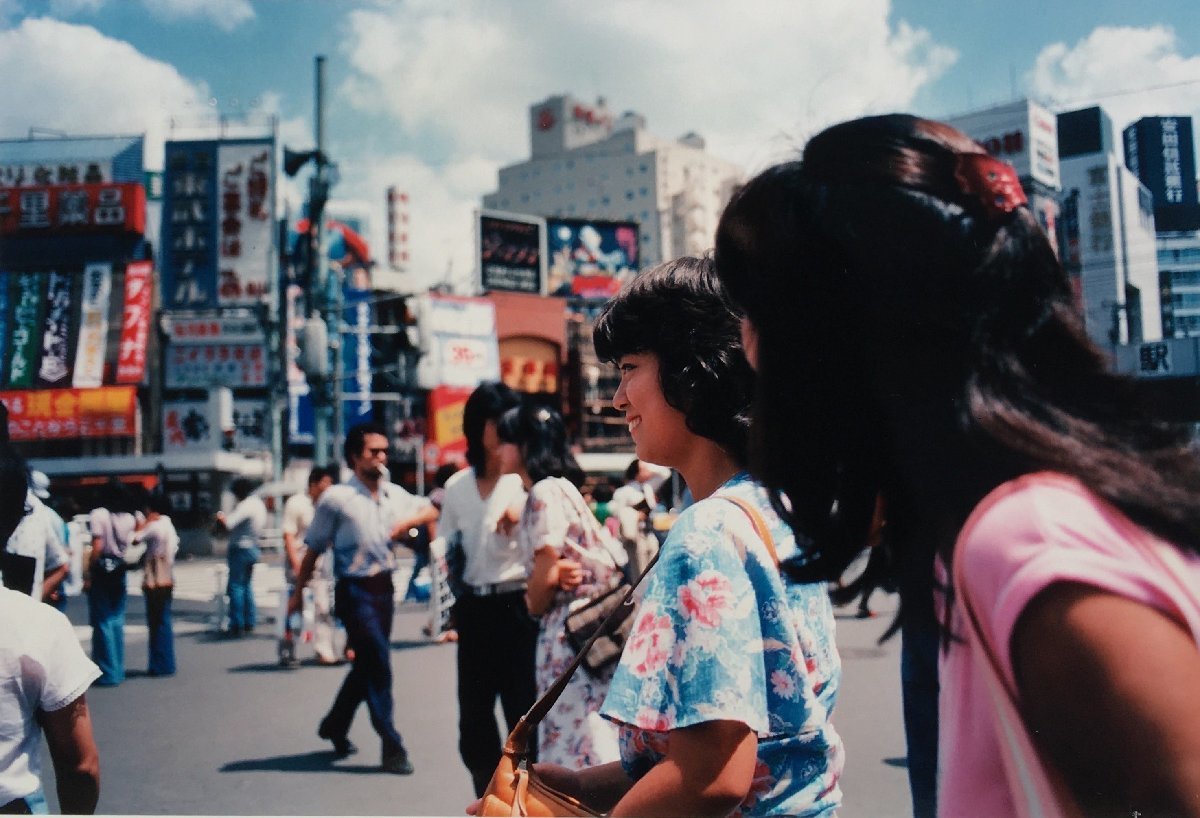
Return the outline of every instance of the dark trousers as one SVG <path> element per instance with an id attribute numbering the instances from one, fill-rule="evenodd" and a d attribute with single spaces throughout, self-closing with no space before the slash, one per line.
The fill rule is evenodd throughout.
<path id="1" fill-rule="evenodd" d="M 176 669 L 173 636 L 172 605 L 173 587 L 144 588 L 149 642 L 148 674 L 152 676 L 164 676 L 173 675 Z"/>
<path id="2" fill-rule="evenodd" d="M 500 758 L 503 738 L 498 730 L 495 715 L 495 702 L 499 698 L 509 732 L 536 699 L 535 654 L 538 625 L 528 614 L 522 591 L 485 597 L 463 596 L 453 607 L 457 638 L 460 756 L 471 774 L 476 795 L 481 796 Z"/>
<path id="3" fill-rule="evenodd" d="M 259 557 L 259 549 L 255 547 L 240 547 L 231 543 L 227 554 L 229 611 L 228 616 L 230 631 L 236 633 L 255 628 L 256 623 L 256 607 L 251 583 L 253 568 Z"/>
<path id="4" fill-rule="evenodd" d="M 125 679 L 124 644 L 124 629 L 127 595 L 125 566 L 119 565 L 114 571 L 102 571 L 99 566 L 93 567 L 88 594 L 89 620 L 92 627 L 91 657 L 101 671 L 97 685 L 117 685 Z"/>
<path id="5" fill-rule="evenodd" d="M 939 624 L 932 612 L 921 609 L 902 622 L 901 675 L 904 724 L 907 747 L 908 774 L 915 818 L 934 818 L 936 812 L 938 737 L 939 726 L 938 705 L 939 688 L 938 657 L 940 635 Z"/>
<path id="6" fill-rule="evenodd" d="M 378 575 L 365 581 L 347 578 L 338 580 L 335 589 L 335 614 L 342 622 L 347 632 L 347 645 L 355 651 L 352 666 L 322 724 L 323 730 L 332 736 L 343 737 L 347 735 L 358 705 L 365 700 L 373 727 L 381 739 L 383 756 L 387 757 L 404 749 L 401 737 L 393 723 L 392 673 L 390 663 L 390 639 L 394 610 L 393 587 L 390 575 Z"/>

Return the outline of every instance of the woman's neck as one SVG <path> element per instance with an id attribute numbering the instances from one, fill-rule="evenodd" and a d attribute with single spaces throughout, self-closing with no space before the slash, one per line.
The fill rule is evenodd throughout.
<path id="1" fill-rule="evenodd" d="M 686 462 L 676 466 L 696 501 L 706 498 L 741 470 L 741 466 L 722 448 L 708 438 L 698 438 L 698 442 L 691 450 Z"/>

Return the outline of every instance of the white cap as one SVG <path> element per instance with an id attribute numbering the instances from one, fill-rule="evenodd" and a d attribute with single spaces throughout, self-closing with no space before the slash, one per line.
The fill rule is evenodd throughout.
<path id="1" fill-rule="evenodd" d="M 35 496 L 41 499 L 48 499 L 50 496 L 49 488 L 50 484 L 50 480 L 44 472 L 34 470 L 30 474 L 30 487 Z"/>

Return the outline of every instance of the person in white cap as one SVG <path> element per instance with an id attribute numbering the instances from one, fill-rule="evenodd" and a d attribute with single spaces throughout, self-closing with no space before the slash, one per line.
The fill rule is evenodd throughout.
<path id="1" fill-rule="evenodd" d="M 65 527 L 61 518 L 42 501 L 49 498 L 49 480 L 45 474 L 36 471 L 31 474 L 26 494 L 26 505 L 30 510 L 8 540 L 7 553 L 25 566 L 23 571 L 6 571 L 5 582 L 6 587 L 21 591 L 39 600 L 50 602 L 58 595 L 69 570 L 69 561 L 64 539 Z"/>

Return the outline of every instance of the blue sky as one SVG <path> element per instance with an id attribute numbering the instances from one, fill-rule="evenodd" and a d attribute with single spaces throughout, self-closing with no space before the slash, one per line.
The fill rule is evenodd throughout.
<path id="1" fill-rule="evenodd" d="M 217 113 L 260 123 L 277 116 L 281 141 L 297 149 L 312 145 L 313 56 L 327 55 L 327 141 L 343 175 L 336 196 L 360 201 L 373 218 L 376 251 L 381 252 L 383 190 L 395 183 L 411 197 L 413 272 L 404 284 L 416 288 L 447 276 L 465 284 L 472 266 L 471 209 L 495 186 L 497 168 L 528 157 L 527 106 L 563 91 L 588 100 L 604 95 L 612 109 L 644 113 L 651 131 L 666 138 L 694 130 L 706 137 L 710 150 L 754 171 L 785 156 L 822 125 L 857 115 L 894 110 L 944 117 L 1020 97 L 1032 97 L 1059 111 L 1100 101 L 1120 126 L 1141 115 L 1170 113 L 1200 116 L 1200 18 L 1193 0 L 954 0 L 678 0 L 614 0 L 608 3 L 474 0 L 0 0 L 0 137 L 24 137 L 32 126 L 78 134 L 147 132 L 150 164 L 159 160 L 162 139 L 211 131 Z M 303 198 L 295 182 L 282 191 L 293 206 Z"/>

